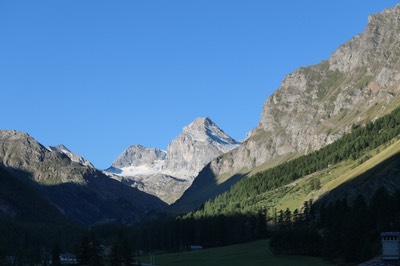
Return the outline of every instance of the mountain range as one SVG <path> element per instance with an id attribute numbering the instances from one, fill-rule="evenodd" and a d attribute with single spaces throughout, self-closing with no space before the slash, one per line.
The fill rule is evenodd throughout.
<path id="1" fill-rule="evenodd" d="M 0 130 L 0 167 L 25 184 L 33 189 L 58 210 L 62 214 L 72 220 L 84 224 L 90 224 L 112 222 L 134 223 L 140 221 L 147 213 L 165 208 L 165 203 L 155 197 L 124 185 L 112 179 L 93 167 L 71 160 L 72 153 L 65 153 L 64 149 L 48 149 L 27 134 L 11 130 Z M 4 206 L 9 206 L 7 213 L 18 213 L 19 211 L 12 208 L 13 204 L 9 204 L 0 196 L 0 201 L 4 200 Z"/>
<path id="2" fill-rule="evenodd" d="M 226 134 L 208 118 L 199 118 L 183 129 L 182 133 L 173 140 L 166 151 L 134 145 L 124 150 L 106 171 L 98 171 L 94 166 L 62 145 L 46 148 L 27 134 L 10 130 L 0 130 L 0 165 L 2 170 L 35 191 L 66 217 L 83 224 L 93 224 L 113 221 L 127 223 L 135 223 L 152 213 L 167 209 L 167 204 L 175 203 L 169 208 L 180 213 L 200 208 L 207 201 L 229 190 L 238 182 L 280 164 L 314 152 L 338 140 L 356 128 L 361 128 L 396 109 L 400 102 L 400 4 L 393 8 L 370 16 L 364 32 L 356 36 L 338 48 L 330 58 L 312 66 L 299 68 L 285 77 L 280 87 L 265 101 L 259 123 L 242 143 L 233 139 Z M 22 211 L 4 196 L 0 195 L 0 213 L 11 218 Z M 387 166 L 395 164 L 385 157 Z M 335 194 L 345 195 L 345 191 L 341 190 Z M 397 151 L 392 151 L 391 155 L 395 156 Z"/>

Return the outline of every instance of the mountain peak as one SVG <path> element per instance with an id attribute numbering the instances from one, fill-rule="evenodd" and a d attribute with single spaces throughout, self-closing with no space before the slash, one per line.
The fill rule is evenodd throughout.
<path id="1" fill-rule="evenodd" d="M 94 168 L 93 164 L 81 156 L 71 151 L 64 145 L 60 144 L 61 145 L 53 146 L 49 146 L 48 149 L 55 152 L 61 153 L 65 155 L 71 159 L 71 161 L 76 162 L 82 165 L 87 166 L 91 168 Z"/>
<path id="2" fill-rule="evenodd" d="M 195 124 L 202 124 L 206 125 L 210 124 L 214 124 L 212 120 L 208 117 L 200 117 L 196 118 L 193 122 Z"/>
<path id="3" fill-rule="evenodd" d="M 208 116 L 204 118 L 197 118 L 190 124 L 184 128 L 182 134 L 178 138 L 181 136 L 186 136 L 190 139 L 194 141 L 200 141 L 214 143 L 214 142 L 218 143 L 222 145 L 238 145 L 242 143 L 234 139 L 228 135 L 212 121 Z M 233 148 L 229 147 L 229 150 Z M 225 148 L 223 152 L 226 152 Z"/>
<path id="4" fill-rule="evenodd" d="M 194 121 L 184 128 L 184 130 L 187 129 L 198 129 L 200 130 L 210 126 L 215 125 L 213 121 L 208 117 L 203 118 L 201 117 L 197 118 Z"/>
<path id="5" fill-rule="evenodd" d="M 111 167 L 117 168 L 136 167 L 141 166 L 145 166 L 150 168 L 154 168 L 158 161 L 164 160 L 166 156 L 165 152 L 157 148 L 147 148 L 141 145 L 132 145 L 122 152 L 113 163 Z"/>
<path id="6" fill-rule="evenodd" d="M 201 133 L 205 132 L 207 128 L 211 126 L 212 121 L 208 119 L 207 121 L 206 118 L 196 118 L 193 122 L 188 125 L 184 127 L 183 132 L 190 134 L 194 134 Z"/>
<path id="7" fill-rule="evenodd" d="M 208 116 L 204 118 L 196 118 L 192 123 L 185 127 L 180 135 L 169 144 L 166 160 L 166 169 L 174 172 L 178 171 L 181 176 L 188 178 L 193 177 L 210 161 L 216 157 L 237 147 L 241 143 L 228 135 L 213 122 Z"/>

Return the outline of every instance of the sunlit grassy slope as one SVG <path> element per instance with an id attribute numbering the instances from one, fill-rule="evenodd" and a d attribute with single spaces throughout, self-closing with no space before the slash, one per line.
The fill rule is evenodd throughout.
<path id="1" fill-rule="evenodd" d="M 170 254 L 159 255 L 155 256 L 155 264 L 161 266 L 175 266 L 179 265 L 186 266 L 263 266 L 268 265 L 291 266 L 295 265 L 302 266 L 320 266 L 331 265 L 319 258 L 299 256 L 274 256 L 269 249 L 269 245 L 267 240 L 261 240 L 261 241 L 225 247 L 209 249 L 201 251 Z M 149 263 L 150 258 L 142 257 L 142 263 Z"/>
<path id="2" fill-rule="evenodd" d="M 297 180 L 287 185 L 265 193 L 258 196 L 258 206 L 271 207 L 275 206 L 277 210 L 289 208 L 289 209 L 293 210 L 301 207 L 304 201 L 311 199 L 316 200 L 322 196 L 343 184 L 354 179 L 393 156 L 400 153 L 400 140 L 396 140 L 368 153 L 364 157 L 368 156 L 369 159 L 363 162 L 358 159 L 345 161 L 318 172 Z M 314 189 L 312 187 L 312 181 L 316 179 L 320 180 L 320 188 Z"/>

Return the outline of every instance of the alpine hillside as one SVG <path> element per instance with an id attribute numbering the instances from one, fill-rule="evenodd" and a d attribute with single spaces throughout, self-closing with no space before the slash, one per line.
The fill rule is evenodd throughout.
<path id="1" fill-rule="evenodd" d="M 203 169 L 195 180 L 192 187 L 188 189 L 175 206 L 182 210 L 187 210 L 198 207 L 205 201 L 230 188 L 231 185 L 242 178 L 247 174 L 267 169 L 284 161 L 321 148 L 333 142 L 351 130 L 354 125 L 361 125 L 368 121 L 372 121 L 394 110 L 400 102 L 400 3 L 395 7 L 370 16 L 364 32 L 356 36 L 338 48 L 329 59 L 312 66 L 299 68 L 285 77 L 280 87 L 265 101 L 259 124 L 239 147 L 213 160 Z"/>
<path id="2" fill-rule="evenodd" d="M 120 154 L 109 169 L 105 170 L 106 174 L 111 174 L 112 177 L 124 183 L 156 196 L 168 203 L 172 203 L 176 201 L 191 184 L 202 168 L 213 159 L 239 146 L 240 142 L 235 140 L 226 134 L 209 118 L 197 118 L 197 119 L 183 129 L 183 131 L 171 142 L 166 152 L 156 148 L 146 148 L 140 145 L 134 145 L 128 148 Z"/>

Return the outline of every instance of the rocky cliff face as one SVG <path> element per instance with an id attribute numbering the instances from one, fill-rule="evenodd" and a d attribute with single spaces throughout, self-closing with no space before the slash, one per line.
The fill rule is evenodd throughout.
<path id="1" fill-rule="evenodd" d="M 400 4 L 394 8 L 385 10 L 379 14 L 371 15 L 364 33 L 356 36 L 340 47 L 332 55 L 330 59 L 313 66 L 301 68 L 286 76 L 280 87 L 266 101 L 263 108 L 259 125 L 251 133 L 246 141 L 238 148 L 214 160 L 208 166 L 209 170 L 204 173 L 213 173 L 216 179 L 222 175 L 232 176 L 239 171 L 250 171 L 283 156 L 302 154 L 318 149 L 334 141 L 350 130 L 353 125 L 361 124 L 366 121 L 373 120 L 393 110 L 400 102 Z M 198 193 L 198 187 L 208 186 L 202 183 L 202 174 L 196 178 L 195 184 L 197 188 L 190 189 L 185 197 L 196 197 L 201 198 L 201 195 L 193 196 L 188 195 Z"/>
<path id="2" fill-rule="evenodd" d="M 337 50 L 330 59 L 313 66 L 300 68 L 286 77 L 276 92 L 267 99 L 264 105 L 259 125 L 245 142 L 231 157 L 235 159 L 233 163 L 227 167 L 220 166 L 226 162 L 219 162 L 218 172 L 223 173 L 233 172 L 242 168 L 250 168 L 264 164 L 275 157 L 294 152 L 304 153 L 321 148 L 337 139 L 350 129 L 353 124 L 359 124 L 367 120 L 373 120 L 391 111 L 399 103 L 400 89 L 400 4 L 394 8 L 385 10 L 379 14 L 371 15 L 364 33 L 356 36 Z"/>
<path id="3" fill-rule="evenodd" d="M 49 150 L 35 140 L 27 134 L 16 131 L 0 131 L 0 166 L 6 169 L 14 175 L 19 177 L 22 181 L 35 189 L 55 206 L 63 214 L 67 217 L 78 222 L 88 224 L 113 221 L 132 223 L 139 221 L 147 212 L 165 207 L 164 203 L 155 197 L 124 185 L 107 177 L 101 172 L 93 168 L 73 161 L 63 152 Z"/>
<path id="4" fill-rule="evenodd" d="M 237 147 L 240 143 L 226 134 L 214 123 L 208 118 L 198 118 L 189 125 L 185 127 L 180 135 L 172 141 L 166 152 L 154 148 L 149 149 L 139 145 L 132 146 L 123 152 L 114 162 L 112 167 L 106 170 L 106 173 L 113 174 L 113 178 L 131 186 L 135 187 L 150 194 L 158 196 L 166 202 L 171 203 L 177 200 L 182 194 L 192 183 L 194 178 L 207 163 L 218 156 Z"/>
<path id="5" fill-rule="evenodd" d="M 184 128 L 182 133 L 172 141 L 168 148 L 164 169 L 165 171 L 181 178 L 190 179 L 196 176 L 205 165 L 213 159 L 237 147 L 240 143 L 226 134 L 214 123 L 208 118 L 198 118 L 193 122 Z"/>

